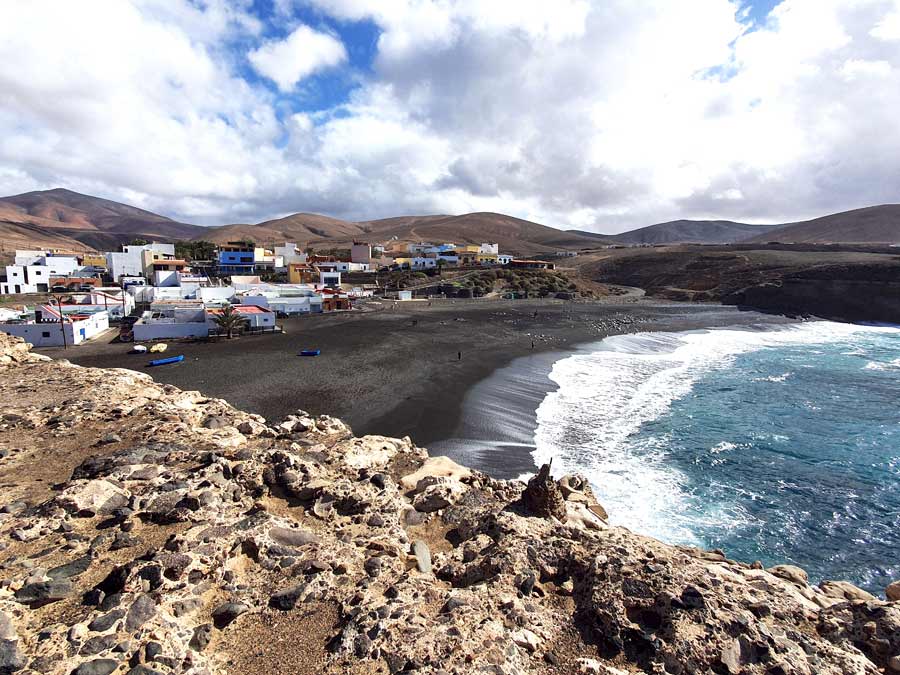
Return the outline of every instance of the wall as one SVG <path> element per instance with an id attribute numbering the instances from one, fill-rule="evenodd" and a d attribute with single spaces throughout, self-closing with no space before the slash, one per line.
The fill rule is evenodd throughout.
<path id="1" fill-rule="evenodd" d="M 208 337 L 209 328 L 205 322 L 183 323 L 145 323 L 141 320 L 133 325 L 134 341 L 142 341 L 158 339 L 169 339 L 181 337 Z"/>
<path id="2" fill-rule="evenodd" d="M 35 346 L 63 346 L 64 342 L 59 322 L 48 322 L 46 323 L 18 324 L 8 324 L 0 325 L 0 331 L 23 338 Z M 66 333 L 65 344 L 72 346 L 90 339 L 109 327 L 108 318 L 106 312 L 99 312 L 88 319 L 64 324 L 64 328 Z M 81 336 L 84 329 L 84 337 Z"/>
<path id="3" fill-rule="evenodd" d="M 235 290 L 232 286 L 224 286 L 222 287 L 202 287 L 197 291 L 198 298 L 205 302 L 215 300 L 229 300 L 234 296 Z"/>

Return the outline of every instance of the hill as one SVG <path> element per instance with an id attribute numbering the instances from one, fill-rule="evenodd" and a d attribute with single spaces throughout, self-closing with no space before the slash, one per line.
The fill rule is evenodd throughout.
<path id="1" fill-rule="evenodd" d="M 62 248 L 114 248 L 135 238 L 171 240 L 193 238 L 203 231 L 203 227 L 178 222 L 160 215 L 128 205 L 59 188 L 50 190 L 30 192 L 0 199 L 0 237 L 6 246 L 48 246 Z"/>
<path id="2" fill-rule="evenodd" d="M 573 250 L 597 247 L 596 239 L 574 232 L 557 229 L 533 222 L 498 213 L 479 212 L 456 216 L 410 216 L 371 221 L 359 224 L 368 232 L 383 241 L 394 239 L 399 242 L 434 241 L 446 241 L 463 244 L 475 244 L 485 242 L 495 242 L 499 244 L 500 250 L 518 255 L 530 255 L 550 253 L 560 250 Z"/>
<path id="3" fill-rule="evenodd" d="M 365 236 L 366 232 L 357 224 L 317 214 L 298 213 L 283 218 L 271 220 L 256 224 L 235 224 L 206 229 L 197 237 L 218 243 L 246 239 L 263 244 L 273 244 L 291 241 L 303 244 L 324 242 L 349 243 L 354 239 Z"/>
<path id="4" fill-rule="evenodd" d="M 782 225 L 756 225 L 723 220 L 677 220 L 652 225 L 615 235 L 597 235 L 609 239 L 612 243 L 627 244 L 647 244 L 652 245 L 685 243 L 716 244 L 734 243 L 757 235 L 761 235 Z"/>
<path id="5" fill-rule="evenodd" d="M 502 251 L 522 255 L 532 255 L 563 250 L 595 247 L 598 243 L 592 238 L 502 214 L 484 212 L 455 216 L 443 215 L 403 216 L 355 223 L 313 214 L 301 213 L 254 225 L 230 225 L 207 230 L 199 237 L 219 243 L 241 239 L 249 239 L 259 243 L 269 244 L 289 241 L 316 246 L 346 246 L 359 239 L 379 242 L 400 244 L 423 241 L 477 244 L 484 242 L 497 242 Z"/>
<path id="6" fill-rule="evenodd" d="M 900 243 L 900 204 L 887 204 L 852 210 L 805 221 L 783 225 L 778 228 L 745 240 L 752 243 L 775 241 L 790 243 L 873 243 L 896 244 Z"/>

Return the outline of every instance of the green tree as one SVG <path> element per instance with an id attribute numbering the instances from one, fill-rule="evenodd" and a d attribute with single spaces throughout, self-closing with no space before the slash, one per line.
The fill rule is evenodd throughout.
<path id="1" fill-rule="evenodd" d="M 139 238 L 135 238 L 130 241 L 129 245 L 138 246 L 143 246 L 151 243 L 151 242 L 145 239 Z"/>
<path id="2" fill-rule="evenodd" d="M 214 321 L 218 328 L 226 332 L 227 338 L 231 339 L 235 330 L 241 326 L 244 320 L 237 311 L 235 311 L 232 305 L 226 305 L 221 312 L 215 316 Z"/>

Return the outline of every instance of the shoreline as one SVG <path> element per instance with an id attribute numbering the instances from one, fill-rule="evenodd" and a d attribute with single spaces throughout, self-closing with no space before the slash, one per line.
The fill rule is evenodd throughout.
<path id="1" fill-rule="evenodd" d="M 674 331 L 762 323 L 794 323 L 786 318 L 724 306 L 648 301 L 575 303 L 543 300 L 497 301 L 470 303 L 401 303 L 395 310 L 390 303 L 375 311 L 317 315 L 282 321 L 287 334 L 249 337 L 212 343 L 170 343 L 169 353 L 186 355 L 181 364 L 146 370 L 147 357 L 129 354 L 130 344 L 86 344 L 70 349 L 40 349 L 41 353 L 85 366 L 127 368 L 150 374 L 158 381 L 226 400 L 240 408 L 276 421 L 299 409 L 342 418 L 358 435 L 409 436 L 422 448 L 453 437 L 459 430 L 465 398 L 472 389 L 520 357 L 562 354 L 613 335 L 661 330 Z M 297 358 L 299 349 L 321 347 L 321 357 Z"/>

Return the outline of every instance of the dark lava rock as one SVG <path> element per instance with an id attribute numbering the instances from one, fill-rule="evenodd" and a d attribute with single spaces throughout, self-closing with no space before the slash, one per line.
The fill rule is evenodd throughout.
<path id="1" fill-rule="evenodd" d="M 190 641 L 189 646 L 197 651 L 203 651 L 208 645 L 212 636 L 212 626 L 209 624 L 202 624 L 194 629 L 193 635 Z"/>
<path id="2" fill-rule="evenodd" d="M 114 671 L 119 665 L 117 661 L 110 659 L 97 659 L 83 663 L 72 671 L 72 675 L 108 675 Z"/>
<path id="3" fill-rule="evenodd" d="M 47 576 L 54 580 L 64 579 L 78 576 L 88 569 L 92 559 L 88 556 L 83 556 L 69 563 L 52 568 L 47 572 Z"/>
<path id="4" fill-rule="evenodd" d="M 297 547 L 307 544 L 314 543 L 318 543 L 321 539 L 316 535 L 307 531 L 299 529 L 292 529 L 277 527 L 272 527 L 269 531 L 269 536 L 277 543 L 288 546 Z"/>
<path id="5" fill-rule="evenodd" d="M 164 675 L 162 672 L 143 664 L 139 664 L 134 667 L 127 672 L 126 675 Z"/>
<path id="6" fill-rule="evenodd" d="M 270 607 L 284 611 L 288 611 L 294 608 L 300 596 L 305 591 L 305 585 L 299 585 L 278 591 L 270 597 L 269 602 Z"/>
<path id="7" fill-rule="evenodd" d="M 124 610 L 118 609 L 107 613 L 91 621 L 88 625 L 88 629 L 97 632 L 104 632 L 108 630 L 119 620 L 124 617 L 126 612 Z"/>
<path id="8" fill-rule="evenodd" d="M 18 601 L 24 604 L 27 604 L 34 608 L 40 607 L 63 599 L 69 596 L 73 589 L 72 583 L 64 579 L 28 584 L 15 592 L 15 596 Z"/>
<path id="9" fill-rule="evenodd" d="M 528 483 L 522 497 L 522 502 L 528 514 L 545 518 L 554 517 L 563 522 L 567 519 L 565 502 L 559 487 L 550 474 L 550 464 L 543 464 L 539 471 Z"/>
<path id="10" fill-rule="evenodd" d="M 0 642 L 0 675 L 10 675 L 24 668 L 27 662 L 19 649 L 18 640 L 10 640 L 2 639 Z"/>
<path id="11" fill-rule="evenodd" d="M 239 616 L 250 609 L 245 603 L 228 602 L 220 605 L 213 610 L 212 617 L 216 628 L 222 629 L 233 621 Z"/>
<path id="12" fill-rule="evenodd" d="M 104 636 L 98 636 L 88 639 L 80 649 L 80 653 L 84 655 L 94 655 L 111 648 L 116 644 L 118 640 L 116 635 L 106 635 Z"/>
<path id="13" fill-rule="evenodd" d="M 126 617 L 125 626 L 126 630 L 133 631 L 139 628 L 156 614 L 156 606 L 153 600 L 149 595 L 144 594 L 139 596 L 133 603 L 129 609 Z"/>
<path id="14" fill-rule="evenodd" d="M 381 572 L 383 563 L 380 557 L 375 556 L 370 558 L 365 562 L 364 567 L 367 574 L 371 577 L 377 577 Z"/>

